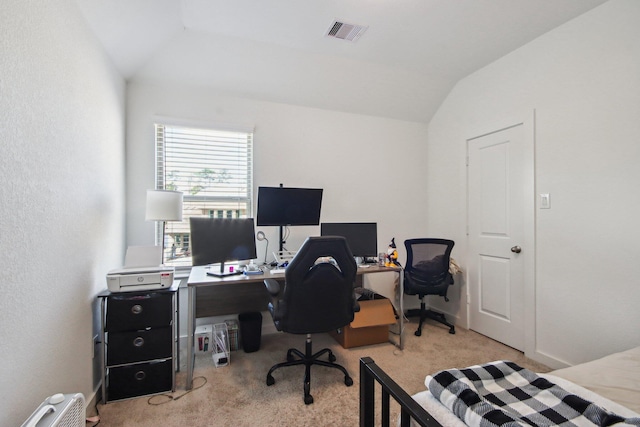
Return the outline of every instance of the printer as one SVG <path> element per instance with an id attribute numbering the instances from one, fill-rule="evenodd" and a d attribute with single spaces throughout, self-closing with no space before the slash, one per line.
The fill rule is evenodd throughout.
<path id="1" fill-rule="evenodd" d="M 127 267 L 109 271 L 106 277 L 108 290 L 112 292 L 127 292 L 166 289 L 170 288 L 173 284 L 174 272 L 174 267 L 167 267 L 161 266 L 159 267 Z"/>

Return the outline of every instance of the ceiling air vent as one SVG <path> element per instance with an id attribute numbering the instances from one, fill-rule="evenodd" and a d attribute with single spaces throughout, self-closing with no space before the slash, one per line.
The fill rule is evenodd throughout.
<path id="1" fill-rule="evenodd" d="M 328 37 L 340 39 L 354 42 L 358 40 L 361 35 L 366 31 L 368 27 L 366 26 L 350 24 L 342 22 L 335 20 L 326 35 Z"/>

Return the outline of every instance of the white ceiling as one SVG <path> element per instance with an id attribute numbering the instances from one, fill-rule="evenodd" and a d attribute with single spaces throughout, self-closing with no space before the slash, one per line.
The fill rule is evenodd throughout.
<path id="1" fill-rule="evenodd" d="M 76 0 L 89 24 L 124 77 L 130 80 L 143 79 L 186 82 L 213 88 L 222 93 L 270 101 L 423 122 L 428 122 L 452 87 L 462 78 L 573 18 L 601 4 L 607 0 Z M 325 37 L 335 19 L 369 27 L 359 40 L 351 42 Z"/>

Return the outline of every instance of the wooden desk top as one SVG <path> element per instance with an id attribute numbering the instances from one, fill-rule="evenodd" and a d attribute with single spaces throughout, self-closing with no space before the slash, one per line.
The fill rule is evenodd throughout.
<path id="1" fill-rule="evenodd" d="M 223 285 L 237 283 L 253 283 L 258 282 L 262 283 L 265 278 L 284 279 L 284 273 L 278 273 L 272 274 L 267 269 L 263 274 L 253 275 L 246 275 L 242 274 L 229 276 L 223 278 L 207 275 L 207 271 L 209 271 L 209 267 L 205 266 L 192 267 L 188 280 L 188 286 L 208 286 Z M 396 267 L 381 267 L 375 264 L 367 264 L 367 267 L 358 267 L 357 271 L 357 275 L 373 273 L 400 272 L 402 268 Z"/>

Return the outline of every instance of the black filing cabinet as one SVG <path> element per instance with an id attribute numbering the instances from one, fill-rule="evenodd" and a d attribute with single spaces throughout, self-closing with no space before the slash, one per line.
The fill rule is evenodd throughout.
<path id="1" fill-rule="evenodd" d="M 177 315 L 179 281 L 175 281 L 174 285 L 168 289 L 117 293 L 105 291 L 98 295 L 101 300 L 101 340 L 103 344 L 102 365 L 102 402 L 124 399 L 175 390 L 175 373 L 179 365 L 177 344 L 178 332 Z"/>

